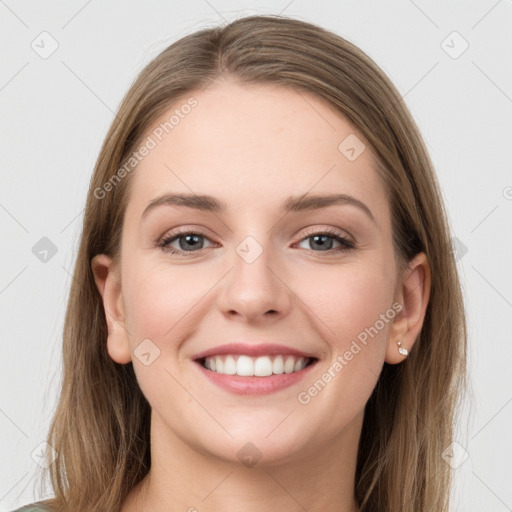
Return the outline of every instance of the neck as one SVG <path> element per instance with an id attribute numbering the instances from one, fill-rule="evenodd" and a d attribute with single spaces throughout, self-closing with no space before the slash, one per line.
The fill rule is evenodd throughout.
<path id="1" fill-rule="evenodd" d="M 152 463 L 151 470 L 141 483 L 131 493 L 123 505 L 122 512 L 158 512 L 162 511 L 213 512 L 228 510 L 243 510 L 249 512 L 273 512 L 277 510 L 306 510 L 310 512 L 359 512 L 354 497 L 354 488 L 358 443 L 362 426 L 363 412 L 335 438 L 324 444 L 321 449 L 280 463 L 275 461 L 263 463 L 263 459 L 250 468 L 237 461 L 222 460 L 210 454 L 194 449 L 173 433 L 164 425 L 161 418 L 153 410 L 151 421 L 151 451 Z"/>

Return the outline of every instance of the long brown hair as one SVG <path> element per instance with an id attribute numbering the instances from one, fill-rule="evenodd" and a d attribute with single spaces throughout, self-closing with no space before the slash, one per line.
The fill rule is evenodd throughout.
<path id="1" fill-rule="evenodd" d="M 450 238 L 449 228 L 439 188 L 424 142 L 402 98 L 388 78 L 363 51 L 341 37 L 315 25 L 283 16 L 268 15 L 243 17 L 223 26 L 201 30 L 172 43 L 144 68 L 124 98 L 102 146 L 89 187 L 81 237 L 66 314 L 63 338 L 63 381 L 59 402 L 49 431 L 48 442 L 60 455 L 48 470 L 55 497 L 44 502 L 52 511 L 117 511 L 130 491 L 150 470 L 150 407 L 139 387 L 131 363 L 120 365 L 111 359 L 106 349 L 107 330 L 104 308 L 91 271 L 91 259 L 101 252 L 117 258 L 131 172 L 122 173 L 123 179 L 113 181 L 158 117 L 179 100 L 209 85 L 223 72 L 243 83 L 278 84 L 313 93 L 329 102 L 367 138 L 375 155 L 391 206 L 394 243 L 398 261 L 405 263 L 421 250 L 425 252 L 431 268 L 431 293 L 423 326 L 410 357 L 398 365 L 385 364 L 372 396 L 367 402 L 357 461 L 355 496 L 361 512 L 448 511 L 451 482 L 450 468 L 440 455 L 452 440 L 457 413 L 466 384 L 466 324 L 462 295 Z"/>

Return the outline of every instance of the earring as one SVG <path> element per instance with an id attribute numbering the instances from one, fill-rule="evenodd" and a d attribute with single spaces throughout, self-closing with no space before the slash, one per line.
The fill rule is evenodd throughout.
<path id="1" fill-rule="evenodd" d="M 401 346 L 402 342 L 403 341 L 399 341 L 397 342 L 398 348 L 398 350 L 401 355 L 407 356 L 409 351 Z"/>

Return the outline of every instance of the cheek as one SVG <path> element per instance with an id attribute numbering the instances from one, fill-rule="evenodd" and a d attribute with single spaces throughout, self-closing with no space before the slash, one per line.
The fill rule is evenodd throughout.
<path id="1" fill-rule="evenodd" d="M 178 369 L 175 364 L 176 354 L 181 344 L 193 331 L 197 319 L 192 313 L 195 307 L 201 307 L 198 303 L 212 285 L 207 282 L 202 286 L 200 280 L 184 267 L 172 269 L 167 265 L 147 259 L 134 257 L 123 270 L 123 297 L 125 309 L 125 318 L 130 346 L 133 354 L 132 361 L 140 388 L 153 407 L 157 406 L 162 395 L 162 388 L 173 389 L 179 394 L 179 389 L 173 376 L 178 377 Z M 145 360 L 143 355 L 149 353 Z"/>
<path id="2" fill-rule="evenodd" d="M 132 338 L 141 336 L 152 339 L 156 344 L 163 343 L 166 337 L 172 336 L 172 332 L 176 325 L 184 319 L 194 305 L 209 290 L 206 282 L 203 287 L 197 274 L 194 274 L 183 267 L 173 270 L 161 264 L 151 265 L 141 259 L 138 262 L 134 261 L 133 268 L 127 268 L 127 281 L 123 282 L 125 309 L 126 318 Z"/>
<path id="3" fill-rule="evenodd" d="M 396 311 L 392 307 L 394 295 L 394 269 L 386 258 L 376 257 L 370 263 L 370 258 L 340 266 L 335 270 L 327 267 L 316 273 L 313 287 L 311 279 L 302 278 L 300 286 L 304 301 L 315 314 L 309 317 L 314 319 L 315 327 L 313 331 L 321 332 L 328 353 L 324 371 L 331 373 L 324 377 L 331 382 L 319 403 L 327 399 L 340 416 L 339 421 L 344 421 L 357 412 L 370 395 L 380 373 L 385 358 L 387 337 Z M 336 409 L 338 403 L 344 403 L 346 407 L 342 410 Z"/>
<path id="4" fill-rule="evenodd" d="M 374 260 L 369 266 L 368 261 L 342 265 L 335 271 L 331 269 L 319 272 L 315 276 L 314 286 L 308 286 L 305 279 L 300 283 L 304 301 L 310 306 L 315 314 L 315 330 L 320 330 L 330 353 L 318 373 L 304 383 L 297 400 L 303 411 L 326 437 L 337 435 L 341 425 L 347 425 L 360 413 L 374 389 L 384 361 L 388 332 L 395 313 L 393 309 L 394 270 L 381 258 Z M 325 422 L 325 409 L 329 410 L 329 422 Z"/>
<path id="5" fill-rule="evenodd" d="M 371 265 L 349 264 L 345 266 L 339 266 L 336 270 L 332 268 L 320 269 L 313 275 L 305 276 L 295 280 L 297 293 L 311 309 L 324 326 L 323 330 L 332 344 L 342 348 L 346 341 L 356 336 L 367 327 L 372 326 L 392 305 L 394 286 L 392 269 L 385 264 L 376 261 Z"/>
<path id="6" fill-rule="evenodd" d="M 125 316 L 132 352 L 142 340 L 149 339 L 157 346 L 161 356 L 157 362 L 161 364 L 181 365 L 184 354 L 181 349 L 201 325 L 201 321 L 215 305 L 215 292 L 225 273 L 225 268 L 217 268 L 207 265 L 180 264 L 172 263 L 164 258 L 133 251 L 133 256 L 123 269 L 123 290 L 125 309 Z"/>

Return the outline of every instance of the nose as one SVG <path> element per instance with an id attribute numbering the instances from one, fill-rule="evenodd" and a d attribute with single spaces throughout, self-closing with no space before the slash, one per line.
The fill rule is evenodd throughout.
<path id="1" fill-rule="evenodd" d="M 268 246 L 263 247 L 251 237 L 248 238 L 238 246 L 232 260 L 232 269 L 225 278 L 217 303 L 222 312 L 231 319 L 236 318 L 249 323 L 266 323 L 284 318 L 290 312 L 292 291 L 287 283 L 286 274 L 281 263 Z"/>

